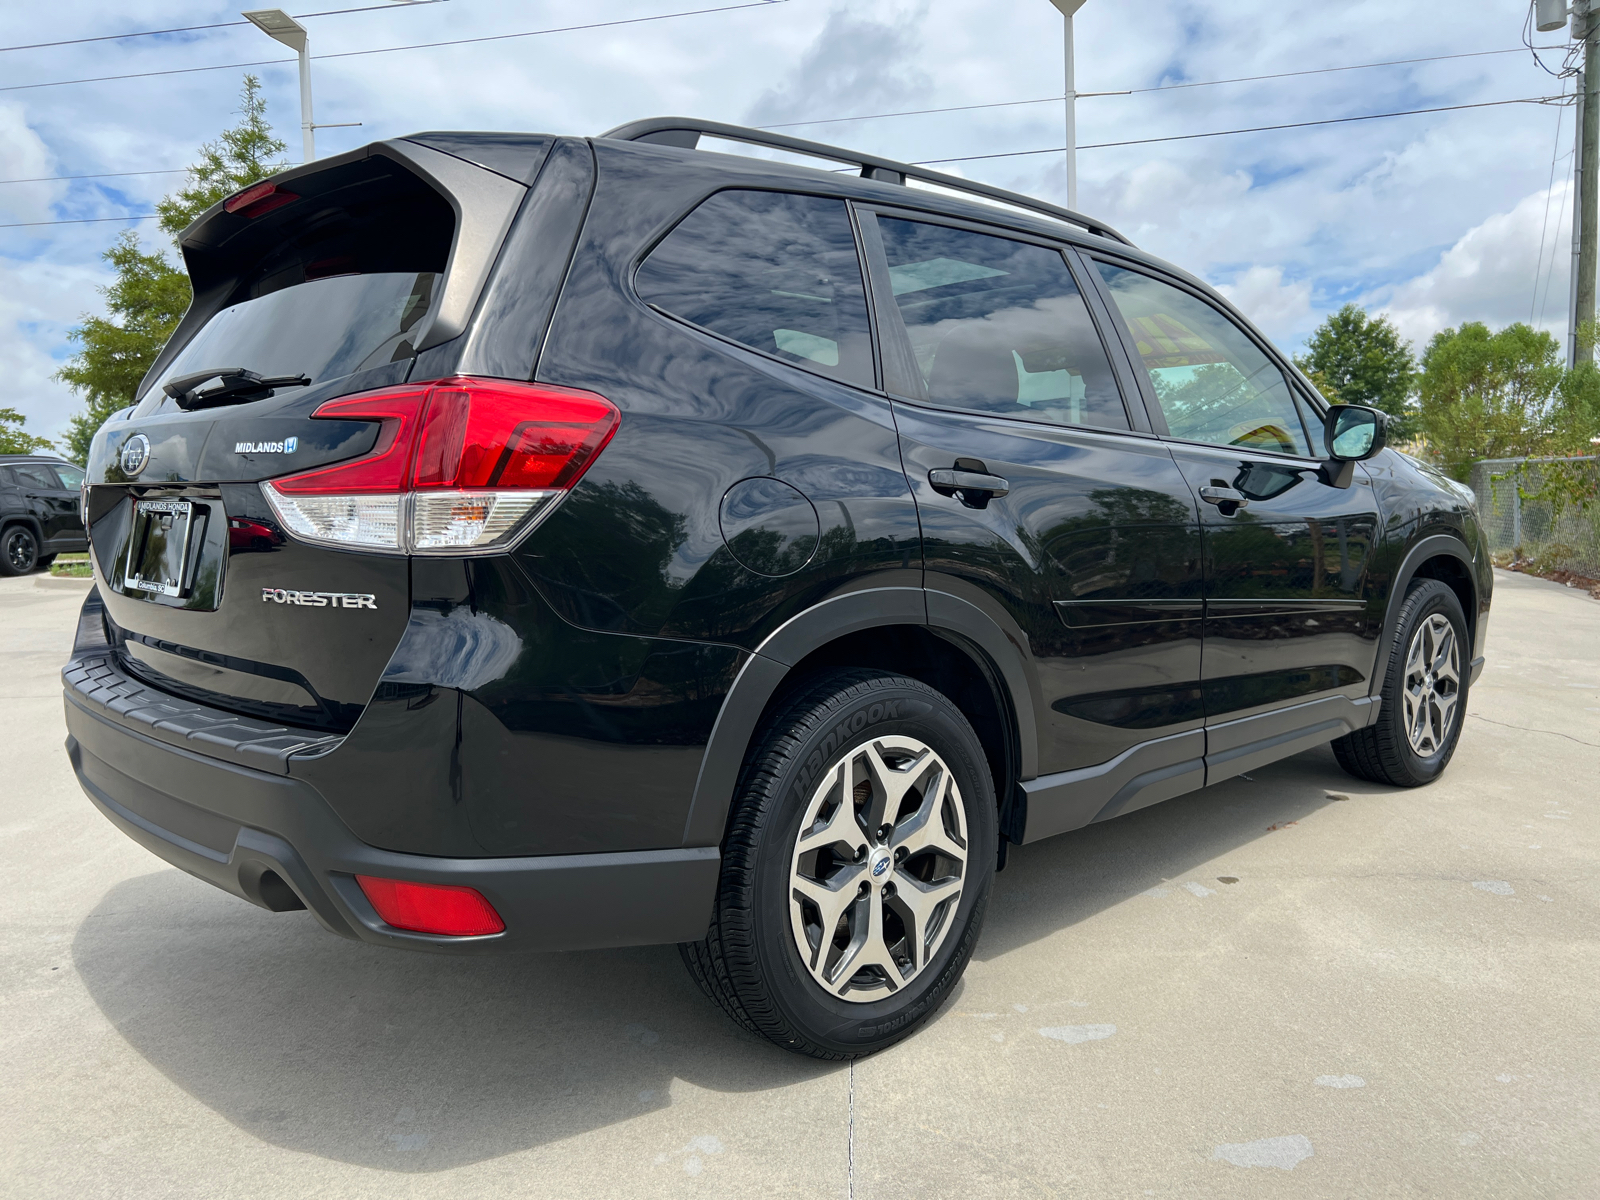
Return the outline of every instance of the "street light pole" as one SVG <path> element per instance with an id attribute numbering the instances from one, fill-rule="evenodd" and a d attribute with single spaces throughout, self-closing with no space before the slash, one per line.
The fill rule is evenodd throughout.
<path id="1" fill-rule="evenodd" d="M 1052 4 L 1062 13 L 1064 20 L 1065 125 L 1065 141 L 1067 188 L 1067 208 L 1077 210 L 1077 181 L 1075 104 L 1077 97 L 1075 81 L 1074 15 L 1087 0 L 1051 0 Z"/>
<path id="2" fill-rule="evenodd" d="M 315 159 L 314 135 L 308 31 L 301 24 L 282 10 L 256 10 L 243 12 L 242 16 L 275 40 L 297 51 L 299 60 L 299 72 L 302 142 L 302 161 L 308 163 Z"/>

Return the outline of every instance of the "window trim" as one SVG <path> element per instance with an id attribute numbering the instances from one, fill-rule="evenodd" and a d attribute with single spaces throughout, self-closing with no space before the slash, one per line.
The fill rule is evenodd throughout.
<path id="1" fill-rule="evenodd" d="M 885 395 L 871 289 L 860 233 L 849 198 L 808 189 L 731 184 L 717 187 L 699 196 L 644 244 L 624 270 L 627 295 L 655 317 L 694 330 L 719 342 L 759 356 L 764 359 L 852 389 Z M 718 194 L 736 191 L 802 196 L 841 203 L 844 207 L 860 271 L 867 318 L 867 329 L 872 380 L 868 383 L 838 377 L 747 344 L 674 313 L 644 298 L 637 287 L 637 275 L 650 256 L 694 213 Z"/>
<path id="2" fill-rule="evenodd" d="M 1099 292 L 1086 284 L 1080 265 L 1074 262 L 1076 247 L 1070 241 L 1052 239 L 1036 234 L 1009 231 L 1006 227 L 876 202 L 852 202 L 852 207 L 862 219 L 859 226 L 874 323 L 882 322 L 875 339 L 882 348 L 882 388 L 894 401 L 914 404 L 935 412 L 1011 422 L 1055 430 L 1082 430 L 1100 434 L 1154 436 L 1154 430 L 1141 427 L 1141 409 L 1129 402 L 1129 380 L 1115 349 L 1122 344 L 1107 337 L 1102 310 L 1097 312 Z M 1078 289 L 1117 386 L 1128 425 L 1120 428 L 1029 419 L 1023 414 L 998 413 L 934 404 L 928 397 L 889 278 L 886 254 L 876 220 L 881 217 L 942 226 L 981 235 L 1032 245 L 1058 254 L 1068 275 Z"/>
<path id="3" fill-rule="evenodd" d="M 1237 447 L 1180 437 L 1172 433 L 1136 347 L 1105 282 L 1095 267 L 1096 262 L 1143 275 L 1187 294 L 1216 311 L 1243 333 L 1250 342 L 1279 369 L 1291 398 L 1301 390 L 1298 373 L 1287 366 L 1282 355 L 1239 314 L 1196 287 L 1150 266 L 1096 250 L 1084 255 L 1093 286 L 1112 316 L 1118 339 L 1128 359 L 1154 431 L 1163 440 L 1175 443 L 1262 455 L 1277 459 L 1316 464 L 1323 460 L 1315 452 L 1316 440 L 1296 405 L 1296 414 L 1311 450 L 1306 456 L 1252 447 Z M 1319 409 L 1306 398 L 1314 413 Z"/>

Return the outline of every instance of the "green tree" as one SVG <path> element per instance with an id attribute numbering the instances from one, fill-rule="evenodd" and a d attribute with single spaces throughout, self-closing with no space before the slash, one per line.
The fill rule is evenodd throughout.
<path id="1" fill-rule="evenodd" d="M 101 290 L 106 299 L 106 316 L 84 316 L 84 323 L 69 332 L 68 338 L 81 348 L 54 376 L 78 392 L 87 407 L 72 417 L 64 440 L 69 458 L 85 463 L 93 435 L 111 414 L 133 402 L 136 388 L 190 303 L 191 293 L 187 274 L 174 268 L 160 251 L 144 253 L 135 232 L 125 231 L 102 257 L 116 272 L 113 282 Z"/>
<path id="2" fill-rule="evenodd" d="M 195 219 L 214 204 L 245 187 L 285 168 L 288 164 L 282 159 L 287 143 L 273 135 L 265 116 L 266 104 L 260 93 L 260 81 L 255 75 L 245 75 L 237 125 L 223 132 L 219 139 L 201 146 L 199 162 L 189 167 L 186 186 L 156 204 L 162 230 L 174 239 Z"/>
<path id="3" fill-rule="evenodd" d="M 1411 346 L 1385 316 L 1370 316 L 1355 303 L 1347 303 L 1318 326 L 1307 343 L 1306 353 L 1295 358 L 1296 365 L 1332 400 L 1376 407 L 1400 420 L 1403 426 L 1408 416 L 1407 403 L 1416 373 L 1416 363 Z"/>
<path id="4" fill-rule="evenodd" d="M 1423 354 L 1419 382 L 1420 404 L 1418 422 L 1433 455 L 1452 476 L 1464 480 L 1475 460 L 1535 456 L 1548 451 L 1565 411 L 1588 402 L 1594 390 L 1585 373 L 1565 371 L 1555 336 L 1519 322 L 1494 333 L 1478 321 L 1436 333 Z"/>
<path id="5" fill-rule="evenodd" d="M 54 376 L 78 393 L 86 408 L 71 419 L 65 439 L 67 456 L 84 463 L 94 434 L 112 413 L 133 403 L 138 385 L 190 305 L 192 295 L 186 271 L 174 265 L 160 248 L 145 252 L 135 232 L 125 231 L 102 256 L 115 272 L 114 282 L 101 290 L 106 299 L 105 316 L 84 315 L 84 323 L 68 333 L 79 350 Z M 257 76 L 245 75 L 238 124 L 201 148 L 199 161 L 189 168 L 185 186 L 156 205 L 162 230 L 173 238 L 215 202 L 284 167 L 283 161 L 270 161 L 285 150 L 285 143 L 271 134 Z"/>
<path id="6" fill-rule="evenodd" d="M 26 423 L 26 418 L 14 409 L 0 406 L 0 454 L 28 454 L 43 450 L 53 449 L 53 442 L 27 433 L 22 428 Z"/>

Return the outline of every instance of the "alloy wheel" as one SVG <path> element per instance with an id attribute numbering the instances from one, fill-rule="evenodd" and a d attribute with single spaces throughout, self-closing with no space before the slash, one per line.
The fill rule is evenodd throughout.
<path id="1" fill-rule="evenodd" d="M 893 994 L 919 976 L 938 951 L 952 925 L 967 867 L 968 839 L 962 798 L 947 763 L 932 748 L 915 738 L 891 735 L 858 746 L 834 762 L 824 773 L 805 810 L 791 860 L 790 921 L 796 948 L 814 981 L 833 996 L 864 1004 Z"/>
<path id="2" fill-rule="evenodd" d="M 22 574 L 34 569 L 37 561 L 37 548 L 31 535 L 26 530 L 16 529 L 6 536 L 4 549 L 7 563 L 14 573 Z"/>
<path id="3" fill-rule="evenodd" d="M 1415 631 L 1407 654 L 1405 679 L 1402 691 L 1403 717 L 1410 747 L 1416 755 L 1425 759 L 1437 753 L 1446 742 L 1454 721 L 1460 696 L 1459 640 L 1451 623 L 1443 614 L 1436 612 L 1427 617 Z"/>

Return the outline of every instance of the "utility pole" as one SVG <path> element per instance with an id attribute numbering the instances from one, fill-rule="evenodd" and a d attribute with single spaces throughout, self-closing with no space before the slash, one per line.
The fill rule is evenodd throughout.
<path id="1" fill-rule="evenodd" d="M 1592 360 L 1594 346 L 1581 353 L 1578 338 L 1579 326 L 1596 319 L 1597 252 L 1600 248 L 1600 142 L 1600 0 L 1574 0 L 1569 10 L 1563 0 L 1535 0 L 1536 27 L 1542 32 L 1555 32 L 1571 17 L 1571 36 L 1583 44 L 1583 60 L 1576 91 L 1574 174 L 1577 185 L 1573 201 L 1572 253 L 1567 364 L 1574 367 L 1582 353 Z"/>
<path id="2" fill-rule="evenodd" d="M 1074 16 L 1087 0 L 1051 0 L 1052 4 L 1062 13 L 1064 20 L 1065 108 L 1065 143 L 1067 182 L 1067 208 L 1077 211 L 1077 182 L 1075 105 L 1077 97 L 1075 81 Z"/>
<path id="3" fill-rule="evenodd" d="M 1577 326 L 1595 320 L 1597 250 L 1600 244 L 1600 168 L 1600 15 L 1593 0 L 1576 0 L 1583 11 L 1573 13 L 1574 34 L 1582 38 L 1584 46 L 1584 61 L 1581 78 L 1582 104 L 1578 130 L 1581 146 L 1577 168 L 1581 201 L 1581 220 L 1573 336 L 1573 360 L 1580 355 L 1593 359 L 1593 345 L 1583 352 L 1577 344 Z"/>

